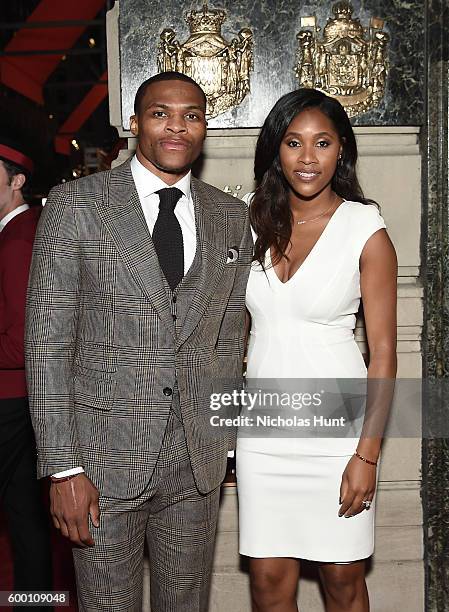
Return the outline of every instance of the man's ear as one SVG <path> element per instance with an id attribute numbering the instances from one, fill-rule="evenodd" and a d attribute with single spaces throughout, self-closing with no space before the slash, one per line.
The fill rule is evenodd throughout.
<path id="1" fill-rule="evenodd" d="M 135 136 L 138 136 L 138 124 L 137 117 L 136 115 L 132 115 L 130 118 L 130 129 L 131 133 Z"/>
<path id="2" fill-rule="evenodd" d="M 13 176 L 11 181 L 11 185 L 13 190 L 21 190 L 24 185 L 26 181 L 26 178 L 24 174 L 20 173 Z"/>

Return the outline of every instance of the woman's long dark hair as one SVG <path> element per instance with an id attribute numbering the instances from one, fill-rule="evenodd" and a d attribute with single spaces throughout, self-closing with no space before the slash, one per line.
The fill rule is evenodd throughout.
<path id="1" fill-rule="evenodd" d="M 257 142 L 254 167 L 257 186 L 250 208 L 250 215 L 252 226 L 257 236 L 254 255 L 254 259 L 263 265 L 267 249 L 274 247 L 273 265 L 278 263 L 282 257 L 286 257 L 285 253 L 290 241 L 293 217 L 289 203 L 289 185 L 282 172 L 279 155 L 280 146 L 285 133 L 292 120 L 305 109 L 317 108 L 332 121 L 342 145 L 342 156 L 338 163 L 331 185 L 334 192 L 346 200 L 353 200 L 366 204 L 375 203 L 365 198 L 356 175 L 357 148 L 353 130 L 345 110 L 338 101 L 314 89 L 302 88 L 284 95 L 275 105 L 266 118 Z"/>

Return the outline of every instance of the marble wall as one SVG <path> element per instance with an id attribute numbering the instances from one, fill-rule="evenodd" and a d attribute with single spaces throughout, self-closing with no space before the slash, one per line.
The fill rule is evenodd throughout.
<path id="1" fill-rule="evenodd" d="M 295 0 L 210 0 L 209 8 L 224 8 L 229 14 L 221 32 L 228 41 L 243 27 L 251 27 L 255 37 L 254 70 L 251 81 L 251 93 L 239 106 L 210 121 L 210 128 L 233 128 L 260 127 L 269 110 L 280 96 L 298 86 L 293 69 L 297 47 L 296 34 L 300 31 L 300 17 L 316 14 L 319 26 L 323 27 L 332 15 L 330 0 L 319 0 L 303 3 Z M 424 125 L 425 41 L 423 35 L 425 24 L 424 4 L 419 0 L 353 0 L 354 16 L 359 18 L 364 26 L 368 26 L 370 17 L 377 16 L 386 20 L 385 29 L 391 36 L 389 59 L 391 67 L 384 98 L 380 106 L 356 118 L 353 124 L 362 126 L 379 125 L 389 126 L 408 125 Z M 127 131 L 135 92 L 142 81 L 157 72 L 156 56 L 160 33 L 166 27 L 174 28 L 181 44 L 189 37 L 189 29 L 183 18 L 187 11 L 200 8 L 203 2 L 168 0 L 162 3 L 149 0 L 120 0 L 119 36 L 120 42 L 122 126 Z"/>
<path id="2" fill-rule="evenodd" d="M 424 375 L 434 378 L 447 378 L 449 374 L 449 137 L 448 127 L 449 107 L 449 0 L 429 0 L 427 4 L 427 123 L 423 141 L 425 152 L 422 189 L 423 209 L 423 278 L 425 289 L 425 326 L 423 334 L 424 362 Z M 430 612 L 442 612 L 448 610 L 449 598 L 449 440 L 445 439 L 424 440 L 422 466 L 423 478 L 422 495 L 424 515 L 424 534 L 426 573 L 426 609 Z M 431 417 L 440 418 L 447 406 L 433 406 Z"/>

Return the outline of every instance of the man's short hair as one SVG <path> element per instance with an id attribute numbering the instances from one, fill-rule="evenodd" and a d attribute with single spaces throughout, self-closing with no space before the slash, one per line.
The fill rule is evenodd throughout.
<path id="1" fill-rule="evenodd" d="M 190 77 L 182 73 L 173 71 L 169 71 L 165 72 L 162 72 L 151 77 L 144 81 L 139 87 L 135 95 L 134 106 L 134 113 L 138 115 L 141 103 L 147 89 L 150 85 L 156 82 L 169 81 L 183 81 L 191 84 L 198 88 L 203 97 L 205 108 L 207 104 L 207 99 L 203 90 L 197 82 Z"/>
<path id="2" fill-rule="evenodd" d="M 8 183 L 10 186 L 13 177 L 19 174 L 23 174 L 25 177 L 27 183 L 30 178 L 30 174 L 24 169 L 12 163 L 2 159 L 0 159 L 7 174 L 8 178 Z"/>

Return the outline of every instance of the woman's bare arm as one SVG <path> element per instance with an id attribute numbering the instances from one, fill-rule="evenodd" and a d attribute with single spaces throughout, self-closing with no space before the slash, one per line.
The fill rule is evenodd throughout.
<path id="1" fill-rule="evenodd" d="M 397 321 L 396 311 L 397 291 L 397 260 L 394 248 L 385 230 L 379 230 L 366 243 L 360 259 L 360 279 L 366 331 L 370 355 L 368 370 L 368 389 L 365 421 L 357 449 L 358 454 L 376 464 L 379 455 L 384 427 L 388 418 L 397 366 L 396 349 Z M 354 456 L 350 460 L 343 474 L 340 492 L 341 500 L 340 515 L 351 516 L 359 513 L 364 509 L 363 500 L 371 501 L 374 495 L 376 486 L 376 467 Z"/>

